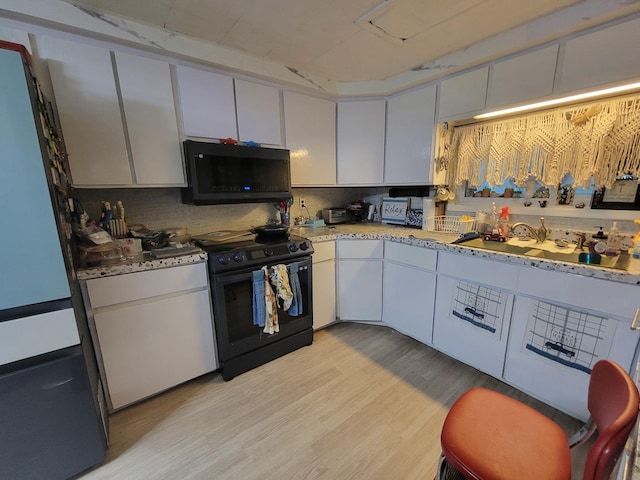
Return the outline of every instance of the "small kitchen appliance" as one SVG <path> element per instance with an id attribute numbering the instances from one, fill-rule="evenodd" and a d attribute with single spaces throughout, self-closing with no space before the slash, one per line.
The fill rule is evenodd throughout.
<path id="1" fill-rule="evenodd" d="M 345 208 L 323 208 L 322 213 L 323 219 L 326 224 L 338 224 L 347 222 L 347 212 Z"/>

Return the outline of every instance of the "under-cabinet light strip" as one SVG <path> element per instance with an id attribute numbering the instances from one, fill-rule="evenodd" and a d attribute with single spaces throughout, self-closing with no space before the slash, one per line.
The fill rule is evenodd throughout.
<path id="1" fill-rule="evenodd" d="M 579 101 L 600 96 L 604 96 L 637 89 L 640 89 L 640 82 L 630 84 L 579 94 L 569 96 L 535 103 L 486 113 L 474 116 L 473 119 L 484 119 L 526 111 L 540 109 L 546 107 Z"/>

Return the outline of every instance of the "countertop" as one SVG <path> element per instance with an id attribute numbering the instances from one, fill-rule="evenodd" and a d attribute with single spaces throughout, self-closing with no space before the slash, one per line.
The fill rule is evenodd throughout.
<path id="1" fill-rule="evenodd" d="M 419 246 L 499 261 L 533 267 L 548 270 L 574 274 L 634 285 L 640 285 L 640 259 L 631 259 L 629 267 L 626 271 L 618 270 L 592 265 L 580 265 L 545 259 L 539 259 L 508 253 L 488 251 L 457 244 L 450 244 L 460 235 L 428 231 L 400 226 L 375 223 L 361 223 L 359 224 L 342 224 L 329 227 L 312 228 L 308 227 L 296 227 L 291 230 L 295 233 L 308 238 L 313 242 L 319 242 L 340 239 L 379 239 L 395 241 L 411 245 Z"/>
<path id="2" fill-rule="evenodd" d="M 203 251 L 196 253 L 159 259 L 155 259 L 150 256 L 148 252 L 130 258 L 126 258 L 121 262 L 117 264 L 95 267 L 83 267 L 76 270 L 78 280 L 86 280 L 104 277 L 157 269 L 202 262 L 207 261 L 207 254 Z"/>
<path id="3" fill-rule="evenodd" d="M 291 232 L 309 239 L 313 242 L 319 242 L 340 239 L 382 239 L 423 247 L 498 261 L 528 266 L 548 270 L 574 274 L 634 285 L 640 285 L 640 260 L 632 259 L 627 271 L 616 270 L 590 265 L 580 265 L 545 259 L 538 259 L 508 253 L 488 251 L 456 244 L 451 244 L 459 235 L 378 223 L 360 223 L 356 224 L 344 224 L 314 228 L 308 227 L 292 227 Z M 77 270 L 77 279 L 82 280 L 175 266 L 206 261 L 208 255 L 204 251 L 194 254 L 158 259 L 151 258 L 148 253 L 124 260 L 116 265 L 96 267 L 85 267 Z"/>

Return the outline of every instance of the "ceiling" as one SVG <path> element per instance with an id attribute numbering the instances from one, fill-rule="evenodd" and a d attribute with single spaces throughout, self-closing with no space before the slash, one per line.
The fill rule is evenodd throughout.
<path id="1" fill-rule="evenodd" d="M 285 65 L 289 69 L 324 78 L 334 82 L 359 82 L 386 79 L 422 66 L 448 54 L 466 49 L 472 45 L 585 0 L 268 0 L 67 0 L 72 4 L 95 13 L 110 14 L 243 52 L 252 56 Z"/>

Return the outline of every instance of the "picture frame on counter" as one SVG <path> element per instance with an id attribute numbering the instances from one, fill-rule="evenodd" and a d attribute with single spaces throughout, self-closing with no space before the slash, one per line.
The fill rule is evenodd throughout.
<path id="1" fill-rule="evenodd" d="M 591 209 L 598 209 L 629 210 L 640 210 L 640 184 L 637 179 L 623 180 L 616 180 L 611 188 L 601 187 L 596 189 L 592 196 Z"/>

